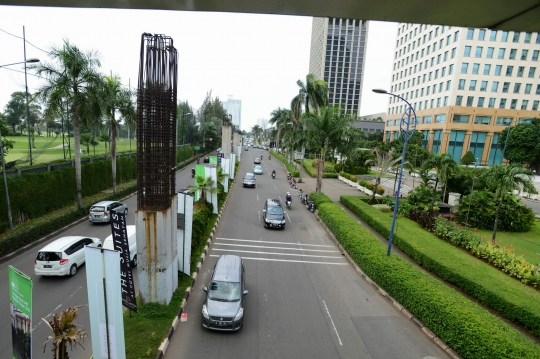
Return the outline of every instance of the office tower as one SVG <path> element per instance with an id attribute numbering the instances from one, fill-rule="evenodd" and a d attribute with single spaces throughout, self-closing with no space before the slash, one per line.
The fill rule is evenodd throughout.
<path id="1" fill-rule="evenodd" d="M 360 105 L 368 27 L 366 21 L 349 19 L 331 18 L 313 18 L 309 72 L 329 83 L 329 104 L 344 104 L 344 112 L 358 114 Z"/>
<path id="2" fill-rule="evenodd" d="M 232 121 L 233 125 L 237 126 L 237 128 L 241 129 L 241 100 L 237 100 L 233 99 L 233 96 L 229 95 L 227 100 L 226 102 L 222 102 L 223 106 L 227 112 L 227 114 L 232 116 Z"/>
<path id="3" fill-rule="evenodd" d="M 504 143 L 499 143 L 500 134 L 505 127 L 530 122 L 532 118 L 540 116 L 539 105 L 540 85 L 539 72 L 540 35 L 533 33 L 400 23 L 398 28 L 390 92 L 400 95 L 412 104 L 417 114 L 417 128 L 424 136 L 423 146 L 434 154 L 449 152 L 458 163 L 465 153 L 471 150 L 480 163 L 489 165 L 502 163 Z M 384 137 L 386 142 L 395 139 L 399 136 L 401 117 L 406 108 L 406 103 L 390 96 Z"/>

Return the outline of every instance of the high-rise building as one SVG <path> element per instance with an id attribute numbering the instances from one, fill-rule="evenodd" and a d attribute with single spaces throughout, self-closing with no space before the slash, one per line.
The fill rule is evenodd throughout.
<path id="1" fill-rule="evenodd" d="M 365 60 L 366 43 L 368 30 L 368 26 L 365 21 L 339 18 L 313 18 L 309 72 L 329 83 L 329 104 L 342 104 L 346 113 L 354 113 L 359 114 L 359 110 L 362 90 L 363 72 Z"/>
<path id="2" fill-rule="evenodd" d="M 239 128 L 241 128 L 241 100 L 236 100 L 232 98 L 234 97 L 229 95 L 227 100 L 226 102 L 222 102 L 223 106 L 227 112 L 227 114 L 231 115 L 232 117 L 232 123 Z"/>
<path id="3" fill-rule="evenodd" d="M 539 72 L 540 34 L 534 33 L 400 23 L 398 29 L 390 92 L 400 95 L 412 104 L 416 112 L 417 129 L 424 135 L 423 147 L 436 154 L 449 152 L 458 163 L 467 151 L 471 150 L 480 163 L 489 165 L 502 163 L 504 144 L 499 143 L 500 132 L 508 126 L 530 122 L 532 118 L 540 116 L 539 106 L 540 84 Z M 406 110 L 406 103 L 390 95 L 384 137 L 386 142 L 395 139 L 399 136 L 402 113 Z"/>
<path id="4" fill-rule="evenodd" d="M 258 120 L 257 118 L 257 125 L 261 127 L 264 130 L 266 130 L 268 126 L 268 120 L 263 118 L 259 118 Z"/>

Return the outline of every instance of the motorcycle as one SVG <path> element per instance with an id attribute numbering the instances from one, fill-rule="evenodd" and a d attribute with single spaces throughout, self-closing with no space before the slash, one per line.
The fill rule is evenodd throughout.
<path id="1" fill-rule="evenodd" d="M 271 156 L 269 156 L 268 159 L 271 160 Z"/>
<path id="2" fill-rule="evenodd" d="M 315 211 L 315 205 L 314 201 L 309 201 L 309 205 L 308 210 L 309 208 L 310 212 L 314 213 Z"/>
<path id="3" fill-rule="evenodd" d="M 287 208 L 290 210 L 291 208 L 291 202 L 293 201 L 286 201 Z"/>
<path id="4" fill-rule="evenodd" d="M 192 178 L 196 177 L 195 176 L 195 171 L 192 171 Z"/>
<path id="5" fill-rule="evenodd" d="M 276 174 L 274 171 L 272 174 L 272 179 L 275 179 L 276 178 Z"/>

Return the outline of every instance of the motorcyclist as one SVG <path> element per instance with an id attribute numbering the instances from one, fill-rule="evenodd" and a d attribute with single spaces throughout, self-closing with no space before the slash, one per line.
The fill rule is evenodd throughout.
<path id="1" fill-rule="evenodd" d="M 274 168 L 271 173 L 271 175 L 274 179 L 276 175 L 276 172 Z"/>
<path id="2" fill-rule="evenodd" d="M 260 158 L 262 162 L 263 159 L 263 155 L 262 154 Z"/>
<path id="3" fill-rule="evenodd" d="M 195 175 L 195 168 L 192 168 L 191 172 L 192 174 L 192 179 Z"/>
<path id="4" fill-rule="evenodd" d="M 269 154 L 268 159 L 271 160 L 271 155 L 270 156 Z"/>
<path id="5" fill-rule="evenodd" d="M 287 192 L 286 197 L 286 202 L 292 202 L 292 197 L 290 193 L 291 192 Z"/>
<path id="6" fill-rule="evenodd" d="M 198 156 L 196 161 L 198 165 L 200 162 L 200 157 L 199 158 Z"/>

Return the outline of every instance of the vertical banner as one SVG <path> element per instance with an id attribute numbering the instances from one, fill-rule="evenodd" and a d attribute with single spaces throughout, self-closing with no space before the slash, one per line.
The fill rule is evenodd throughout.
<path id="1" fill-rule="evenodd" d="M 194 200 L 193 196 L 187 193 L 187 190 L 181 190 L 177 196 L 177 242 L 178 254 L 177 258 L 178 262 L 178 271 L 190 276 L 190 267 L 192 235 L 193 209 Z"/>
<path id="2" fill-rule="evenodd" d="M 85 254 L 86 268 L 92 268 L 86 272 L 90 323 L 93 357 L 95 359 L 126 359 L 125 350 L 121 288 L 120 281 L 120 255 L 119 251 L 115 251 L 85 246 Z"/>
<path id="3" fill-rule="evenodd" d="M 135 295 L 134 283 L 131 264 L 131 259 L 125 214 L 114 211 L 112 211 L 111 223 L 113 246 L 114 244 L 114 249 L 120 253 L 120 280 L 122 291 L 122 304 L 128 309 L 137 312 L 137 307 Z"/>
<path id="4" fill-rule="evenodd" d="M 212 188 L 217 188 L 217 168 L 215 167 L 207 167 L 207 177 L 211 177 L 213 181 L 212 186 Z M 208 194 L 209 200 L 213 205 L 213 214 L 218 214 L 218 198 L 217 193 L 210 193 L 212 194 Z"/>
<path id="5" fill-rule="evenodd" d="M 235 170 L 236 154 L 231 154 L 230 157 L 230 172 L 229 177 L 232 179 L 234 179 L 235 175 Z"/>
<path id="6" fill-rule="evenodd" d="M 12 349 L 12 357 L 19 359 L 32 359 L 32 353 L 31 337 L 32 329 L 32 280 L 27 276 L 10 265 L 8 269 L 10 297 L 11 328 L 13 348 Z"/>
<path id="7" fill-rule="evenodd" d="M 221 165 L 223 172 L 223 174 L 227 174 L 223 183 L 222 184 L 224 187 L 224 192 L 227 193 L 229 192 L 228 186 L 229 182 L 228 179 L 230 176 L 229 171 L 230 173 L 230 170 L 229 159 L 225 158 L 222 158 L 222 162 Z"/>

